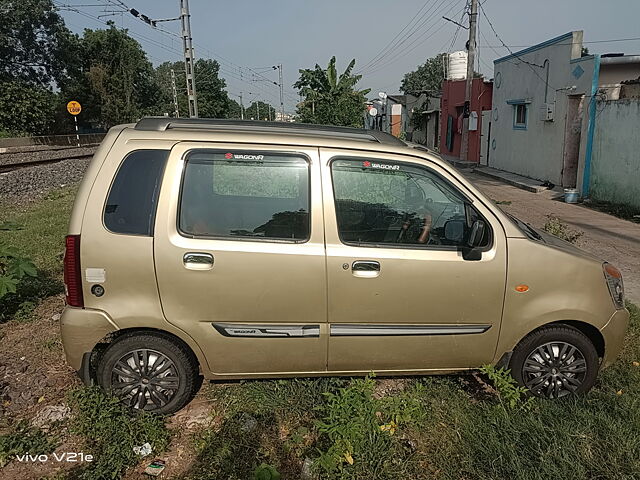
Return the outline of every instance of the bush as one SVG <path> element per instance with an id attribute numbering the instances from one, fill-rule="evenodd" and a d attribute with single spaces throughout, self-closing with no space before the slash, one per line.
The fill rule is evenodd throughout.
<path id="1" fill-rule="evenodd" d="M 570 229 L 567 224 L 562 222 L 557 218 L 550 215 L 547 216 L 548 220 L 543 227 L 543 230 L 564 240 L 570 243 L 576 243 L 578 239 L 582 236 L 584 232 Z"/>
<path id="2" fill-rule="evenodd" d="M 17 249 L 0 243 L 0 299 L 10 293 L 15 293 L 19 283 L 26 276 L 35 277 L 37 273 L 35 266 L 30 259 L 20 256 Z"/>

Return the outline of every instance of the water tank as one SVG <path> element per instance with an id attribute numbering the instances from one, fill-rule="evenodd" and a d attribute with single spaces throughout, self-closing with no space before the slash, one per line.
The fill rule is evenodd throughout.
<path id="1" fill-rule="evenodd" d="M 457 51 L 448 55 L 448 71 L 447 80 L 458 80 L 466 78 L 467 68 L 467 62 L 468 56 L 467 52 L 463 51 Z"/>

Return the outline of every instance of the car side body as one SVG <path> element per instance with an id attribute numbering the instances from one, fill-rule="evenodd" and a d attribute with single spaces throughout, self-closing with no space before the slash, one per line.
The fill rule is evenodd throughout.
<path id="1" fill-rule="evenodd" d="M 611 288 L 602 261 L 557 238 L 520 226 L 458 172 L 434 153 L 410 147 L 396 139 L 362 130 L 260 123 L 150 118 L 111 129 L 93 157 L 77 195 L 68 230 L 75 253 L 68 255 L 69 273 L 67 288 L 76 282 L 76 306 L 67 306 L 60 322 L 67 361 L 88 383 L 97 378 L 104 351 L 119 340 L 151 335 L 173 343 L 192 360 L 198 375 L 208 379 L 378 374 L 393 375 L 460 372 L 492 363 L 511 367 L 511 355 L 525 339 L 544 328 L 560 327 L 578 332 L 590 341 L 598 358 L 598 370 L 611 364 L 619 353 L 630 316 L 625 308 L 614 300 Z M 108 220 L 122 205 L 109 203 L 119 188 L 150 211 L 146 230 L 128 232 L 127 219 Z M 485 228 L 484 239 L 466 247 L 475 219 Z M 406 220 L 394 216 L 388 205 L 406 204 Z M 435 244 L 419 244 L 428 224 Z M 259 225 L 262 208 L 276 211 L 270 220 Z M 129 179 L 120 186 L 115 179 L 131 167 Z M 270 199 L 263 193 L 271 183 L 278 192 Z M 379 193 L 401 181 L 396 192 Z M 180 407 L 180 402 L 159 410 L 168 412 Z M 238 186 L 247 175 L 256 175 L 251 182 Z M 151 173 L 135 169 L 145 163 Z M 104 378 L 117 378 L 107 371 Z"/>

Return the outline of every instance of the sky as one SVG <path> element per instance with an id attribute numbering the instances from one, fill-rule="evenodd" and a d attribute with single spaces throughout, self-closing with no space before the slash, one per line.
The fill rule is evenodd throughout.
<path id="1" fill-rule="evenodd" d="M 363 75 L 358 88 L 371 88 L 370 98 L 381 91 L 398 94 L 402 76 L 438 53 L 463 50 L 469 33 L 442 16 L 467 24 L 469 18 L 463 15 L 465 0 L 315 0 L 190 0 L 192 32 L 196 58 L 212 58 L 218 61 L 231 98 L 238 100 L 242 93 L 245 106 L 255 99 L 279 105 L 278 73 L 271 67 L 282 63 L 285 89 L 285 110 L 292 113 L 299 98 L 292 84 L 298 79 L 300 68 L 313 68 L 317 62 L 324 67 L 335 54 L 340 72 L 355 58 L 355 71 Z M 489 78 L 493 78 L 492 61 L 510 53 L 502 42 L 515 51 L 574 30 L 584 30 L 585 45 L 591 53 L 623 52 L 627 54 L 640 54 L 640 0 L 481 0 L 482 7 L 478 16 L 479 71 Z M 153 19 L 178 17 L 179 0 L 53 0 L 56 6 L 71 6 L 60 11 L 70 29 L 80 34 L 84 28 L 101 28 L 108 19 L 114 21 L 118 27 L 127 29 L 140 43 L 154 64 L 181 59 L 180 22 L 159 23 L 157 30 L 128 13 L 115 13 L 133 8 Z M 614 39 L 634 39 L 614 42 L 603 42 Z M 494 34 L 488 20 L 499 37 Z"/>

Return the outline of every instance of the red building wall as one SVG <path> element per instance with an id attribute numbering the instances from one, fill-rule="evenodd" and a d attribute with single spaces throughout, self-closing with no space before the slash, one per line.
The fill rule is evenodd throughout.
<path id="1" fill-rule="evenodd" d="M 460 154 L 462 121 L 461 117 L 463 110 L 465 98 L 465 80 L 445 80 L 442 85 L 440 139 L 440 152 L 444 154 L 459 158 Z M 472 92 L 470 106 L 470 110 L 478 113 L 478 126 L 477 130 L 469 132 L 469 146 L 468 161 L 480 162 L 480 137 L 482 129 L 482 111 L 492 109 L 492 82 L 486 82 L 481 78 L 475 78 L 472 83 Z M 448 124 L 450 115 L 452 117 L 453 143 L 452 149 L 449 151 L 447 140 Z"/>

